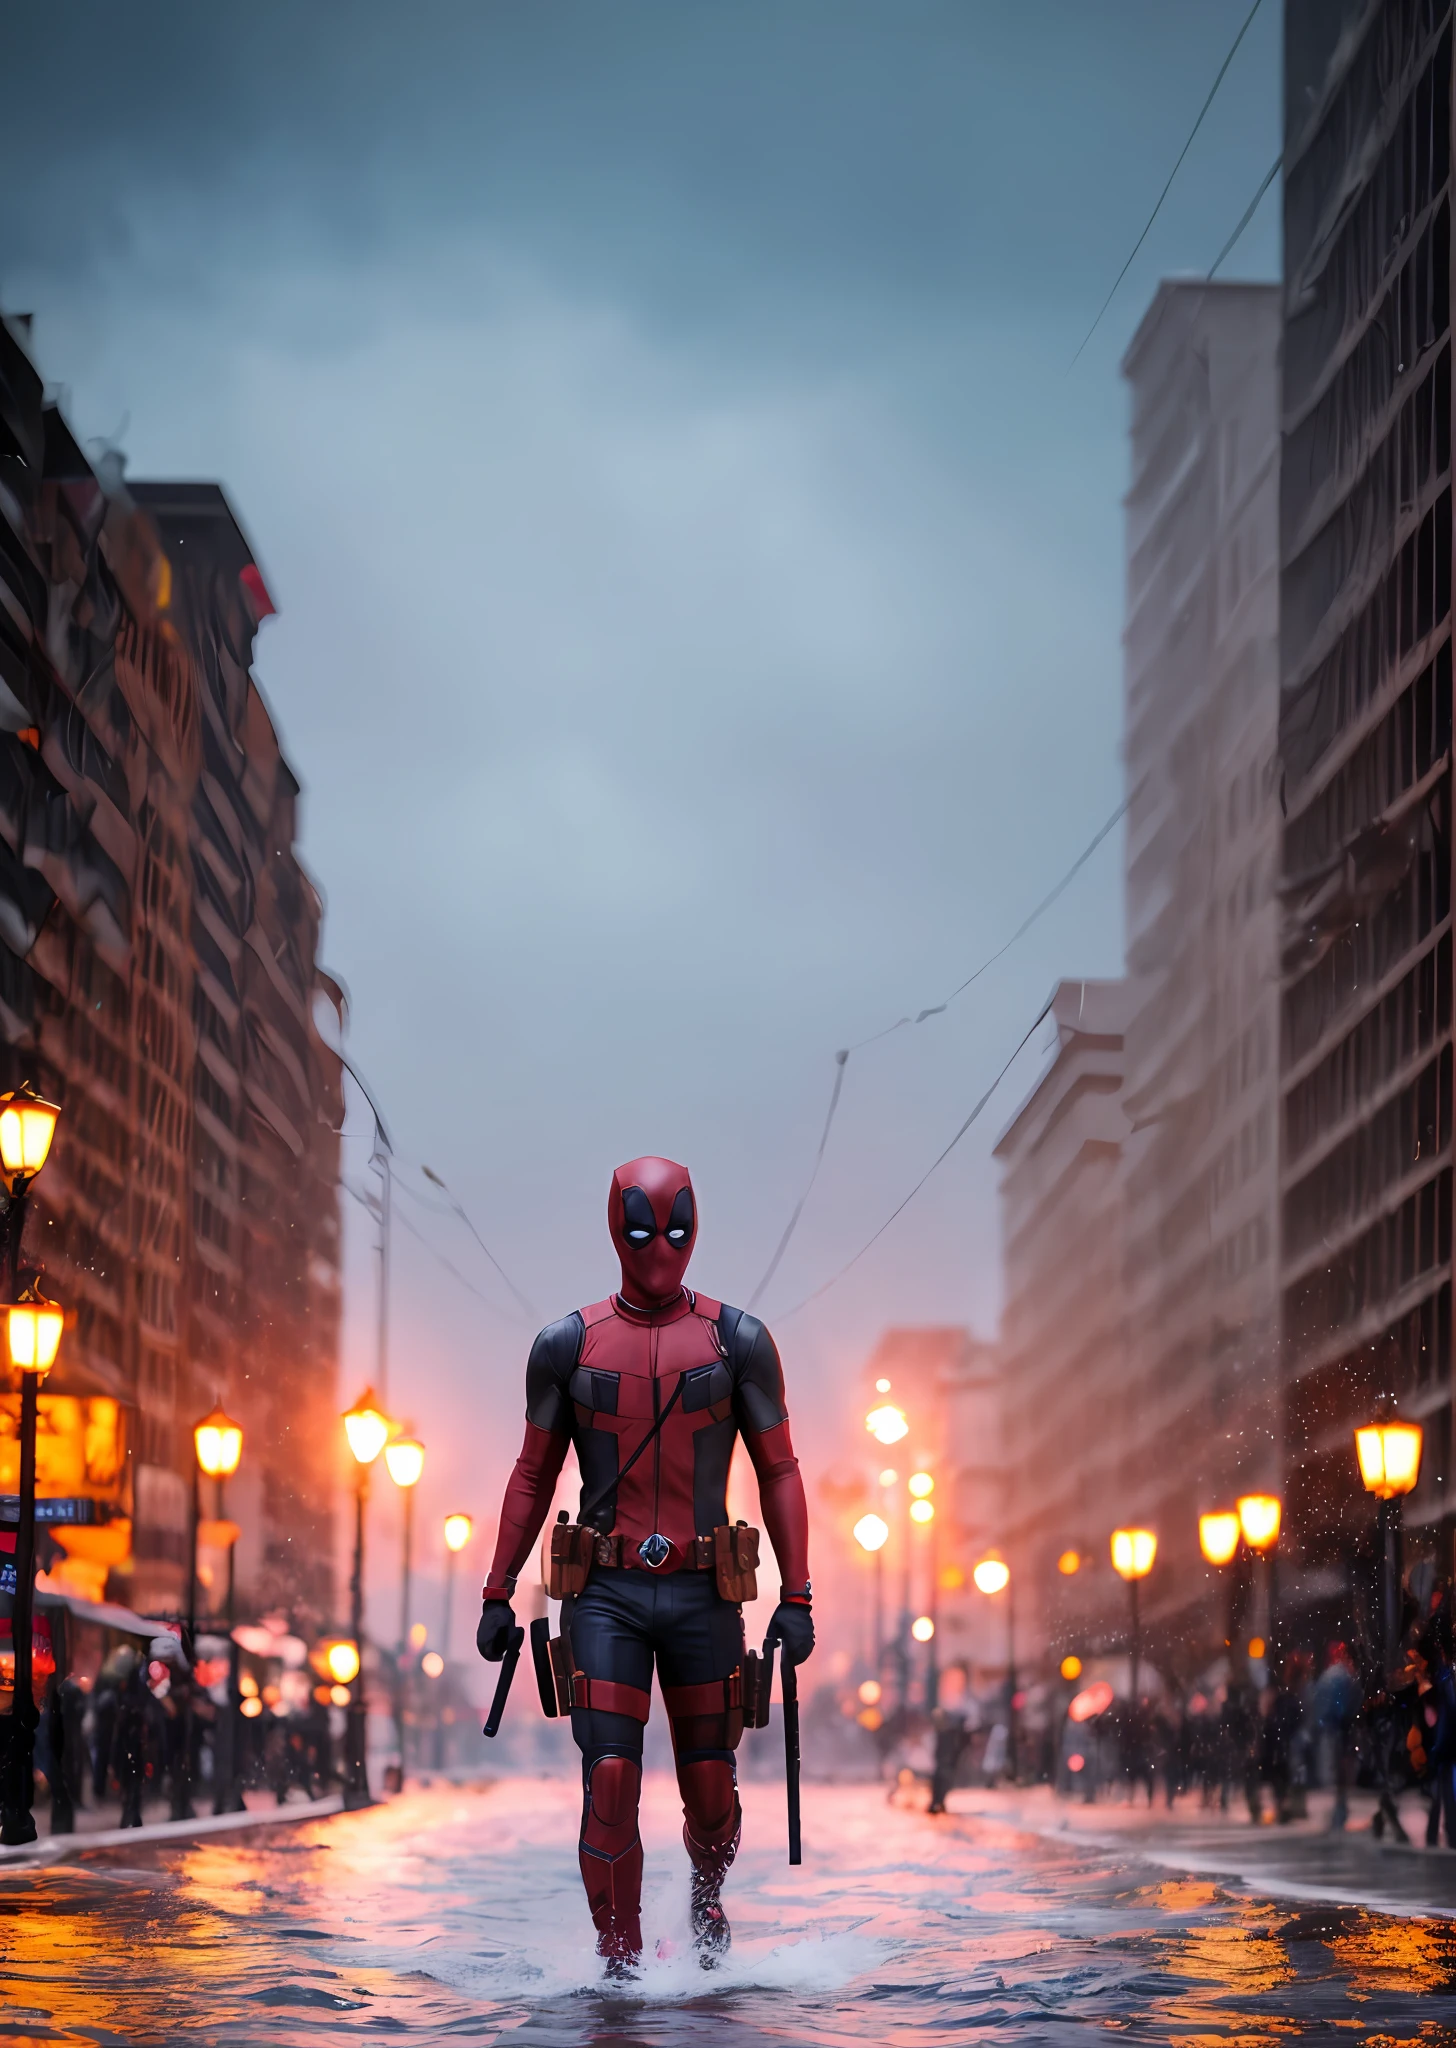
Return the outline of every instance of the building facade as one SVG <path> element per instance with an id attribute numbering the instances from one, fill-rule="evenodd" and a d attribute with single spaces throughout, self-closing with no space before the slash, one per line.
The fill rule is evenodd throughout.
<path id="1" fill-rule="evenodd" d="M 1342 1573 L 1368 1540 L 1370 1513 L 1355 1472 L 1350 1433 L 1382 1396 L 1425 1421 L 1426 1453 L 1419 1489 L 1406 1508 L 1411 1544 L 1451 1569 L 1451 625 L 1451 8 L 1434 0 L 1290 0 L 1286 10 L 1285 279 L 1282 388 L 1281 605 L 1283 827 L 1282 1106 L 1282 1312 L 1290 1534 L 1307 1595 L 1337 1599 Z"/>
<path id="2" fill-rule="evenodd" d="M 1124 759 L 1128 800 L 1125 873 L 1127 1021 L 1124 1075 L 1123 1199 L 1127 1377 L 1120 1397 L 1130 1420 L 1118 1490 L 1124 1520 L 1134 1516 L 1157 1529 L 1165 1567 L 1147 1589 L 1149 1612 L 1172 1614 L 1201 1584 L 1196 1514 L 1277 1482 L 1279 1460 L 1277 1119 L 1279 775 L 1278 522 L 1278 287 L 1198 282 L 1161 284 L 1122 362 L 1130 397 L 1131 480 L 1126 499 Z"/>
<path id="3" fill-rule="evenodd" d="M 1049 1064 L 994 1148 L 1001 1170 L 1004 1299 L 1000 1343 L 1006 1556 L 1022 1590 L 1017 1613 L 1029 1659 L 1050 1649 L 1063 1604 L 1057 1560 L 1070 1550 L 1085 1562 L 1078 1591 L 1094 1607 L 1107 1596 L 1106 1531 L 1119 1516 L 1120 1484 L 1128 1450 L 1136 1441 L 1136 1420 L 1126 1396 L 1129 1373 L 1123 1246 L 1124 1150 L 1129 1128 L 1124 1103 L 1128 987 L 1122 980 L 1059 983 L 1050 1012 L 1055 1037 Z"/>
<path id="4" fill-rule="evenodd" d="M 23 328 L 0 323 L 0 1085 L 29 1081 L 64 1109 L 51 1160 L 38 1183 L 26 1248 L 73 1319 L 44 1396 L 40 1474 L 106 1498 L 117 1514 L 106 1530 L 60 1530 L 68 1556 L 52 1576 L 93 1598 L 106 1587 L 149 1612 L 179 1609 L 186 1595 L 193 1422 L 220 1400 L 245 1427 L 244 1465 L 228 1505 L 243 1529 L 237 1560 L 245 1599 L 326 1617 L 333 1605 L 332 1505 L 339 1306 L 338 1128 L 342 1119 L 340 1067 L 315 1021 L 315 1000 L 339 998 L 316 964 L 322 905 L 295 852 L 298 789 L 249 666 L 258 625 L 272 607 L 244 536 L 216 485 L 126 485 L 117 463 L 93 467 L 77 446 L 25 353 Z M 13 1393 L 0 1414 L 0 1493 L 14 1458 Z M 203 1553 L 203 1576 L 220 1586 L 224 1557 Z"/>

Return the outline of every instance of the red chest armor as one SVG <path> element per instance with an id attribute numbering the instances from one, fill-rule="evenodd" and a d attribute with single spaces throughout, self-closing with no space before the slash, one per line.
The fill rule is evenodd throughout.
<path id="1" fill-rule="evenodd" d="M 582 1475 L 584 1501 L 611 1483 L 677 1394 L 657 1437 L 590 1519 L 599 1529 L 621 1535 L 628 1563 L 639 1544 L 658 1533 L 674 1547 L 662 1569 L 675 1569 L 688 1542 L 727 1522 L 726 1493 L 728 1472 L 738 1432 L 733 1383 L 718 1329 L 719 1302 L 685 1294 L 680 1307 L 659 1316 L 638 1316 L 610 1299 L 579 1311 L 584 1331 L 578 1362 L 569 1382 L 573 1439 Z"/>

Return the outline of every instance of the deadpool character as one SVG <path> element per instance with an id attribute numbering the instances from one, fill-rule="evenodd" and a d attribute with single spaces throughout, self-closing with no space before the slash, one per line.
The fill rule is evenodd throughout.
<path id="1" fill-rule="evenodd" d="M 579 1866 L 609 1976 L 631 1976 L 640 1962 L 642 1853 L 638 1825 L 643 1739 L 655 1663 L 670 1724 L 691 1870 L 691 1920 L 701 1962 L 710 1968 L 731 1941 L 720 1891 L 739 1844 L 741 1823 L 734 1754 L 743 1727 L 742 1676 L 745 1644 L 741 1609 L 719 1591 L 713 1532 L 727 1529 L 726 1487 L 734 1445 L 741 1435 L 757 1473 L 763 1514 L 782 1580 L 769 1634 L 796 1665 L 814 1648 L 805 1494 L 790 1438 L 781 1364 L 770 1333 L 750 1314 L 693 1292 L 683 1284 L 698 1226 L 689 1172 L 667 1159 L 644 1156 L 616 1169 L 608 1197 L 608 1224 L 621 1267 L 620 1291 L 549 1326 L 536 1338 L 527 1363 L 525 1440 L 507 1487 L 476 1642 L 485 1659 L 499 1661 L 514 1625 L 510 1596 L 545 1522 L 568 1447 L 576 1450 L 594 1558 L 586 1588 L 561 1604 L 574 1667 L 571 1720 L 584 1774 Z"/>

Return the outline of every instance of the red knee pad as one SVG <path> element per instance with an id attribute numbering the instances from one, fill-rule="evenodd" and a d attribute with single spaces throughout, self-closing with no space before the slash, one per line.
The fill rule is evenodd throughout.
<path id="1" fill-rule="evenodd" d="M 708 1758 L 679 1765 L 678 1777 L 685 1815 L 685 1841 L 695 1864 L 705 1858 L 721 1859 L 726 1851 L 729 1862 L 736 1847 L 741 1825 L 741 1814 L 732 1764 L 724 1759 Z"/>
<path id="2" fill-rule="evenodd" d="M 637 1835 L 637 1820 L 641 1780 L 640 1766 L 634 1761 L 618 1756 L 605 1756 L 592 1765 L 588 1779 L 581 1840 L 601 1854 L 613 1857 L 632 1845 Z"/>
<path id="3" fill-rule="evenodd" d="M 581 1873 L 598 1939 L 598 1952 L 605 1957 L 631 1961 L 641 1954 L 640 1904 L 643 1861 L 637 1817 L 641 1777 L 640 1766 L 628 1759 L 611 1756 L 597 1759 L 588 1775 L 579 1854 Z"/>

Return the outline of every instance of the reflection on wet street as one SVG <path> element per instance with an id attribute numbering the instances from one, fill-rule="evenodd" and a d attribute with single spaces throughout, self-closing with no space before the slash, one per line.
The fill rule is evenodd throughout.
<path id="1" fill-rule="evenodd" d="M 747 1841 L 730 1886 L 737 1945 L 726 1967 L 706 1978 L 686 1947 L 686 1861 L 677 1843 L 670 1783 L 652 1780 L 645 1804 L 648 1942 L 659 1951 L 632 1996 L 603 1995 L 575 1869 L 575 1790 L 568 1781 L 510 1780 L 491 1787 L 421 1790 L 369 1813 L 210 1842 L 110 1851 L 79 1864 L 0 1877 L 0 2042 L 318 2044 L 353 2038 L 578 2045 L 816 2043 L 1054 2042 L 1082 2030 L 1186 2047 L 1345 2038 L 1378 2045 L 1456 2043 L 1456 1923 L 1251 1898 L 1218 1882 L 1169 1877 L 1105 1847 L 1032 1838 L 985 1817 L 940 1820 L 888 1807 L 875 1787 L 806 1788 L 804 1868 L 785 1864 L 781 1805 L 769 1786 L 748 1787 Z"/>

